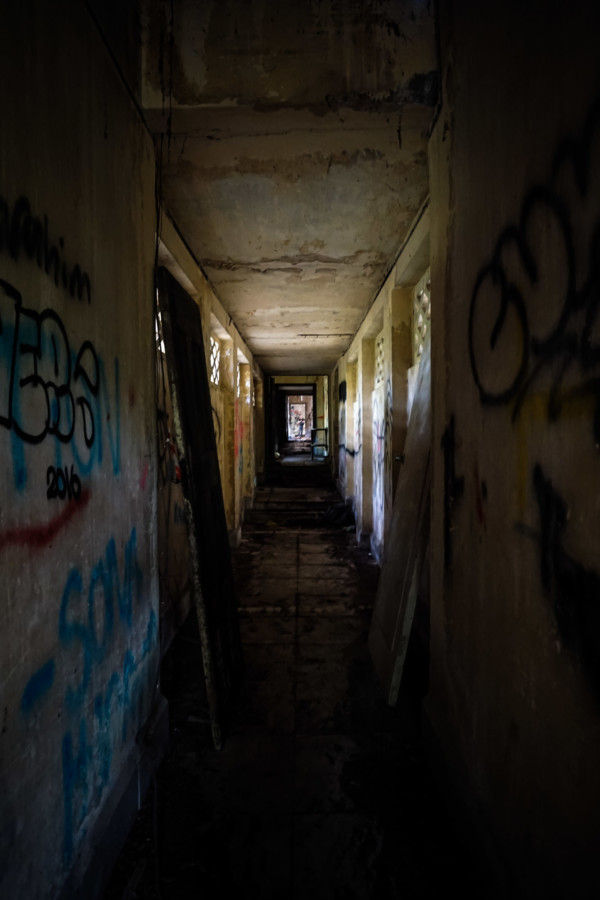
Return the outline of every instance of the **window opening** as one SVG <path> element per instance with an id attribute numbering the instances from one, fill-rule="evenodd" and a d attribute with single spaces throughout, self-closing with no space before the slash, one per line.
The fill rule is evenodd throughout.
<path id="1" fill-rule="evenodd" d="M 211 336 L 210 339 L 210 380 L 213 384 L 218 385 L 220 378 L 220 346 L 219 341 Z"/>
<path id="2" fill-rule="evenodd" d="M 413 361 L 415 365 L 420 360 L 429 330 L 431 315 L 431 298 L 430 289 L 431 285 L 429 273 L 428 271 L 416 286 L 413 295 Z"/>
<path id="3" fill-rule="evenodd" d="M 163 336 L 162 325 L 162 317 L 161 312 L 157 307 L 155 318 L 155 335 L 156 345 L 159 352 L 164 356 L 165 352 L 165 348 Z M 157 293 L 157 303 L 158 301 L 158 291 Z"/>
<path id="4" fill-rule="evenodd" d="M 384 345 L 384 336 L 382 332 L 376 340 L 375 365 L 375 387 L 376 387 L 384 383 L 385 360 Z"/>

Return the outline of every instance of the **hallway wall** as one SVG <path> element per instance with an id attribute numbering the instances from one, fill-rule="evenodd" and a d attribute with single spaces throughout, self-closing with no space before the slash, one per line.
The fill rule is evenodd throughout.
<path id="1" fill-rule="evenodd" d="M 159 262 L 168 269 L 198 305 L 201 316 L 207 368 L 210 379 L 211 365 L 211 337 L 218 342 L 220 354 L 218 383 L 211 381 L 210 388 L 213 417 L 227 525 L 231 544 L 235 546 L 239 542 L 245 509 L 253 503 L 257 476 L 261 475 L 264 467 L 264 451 L 261 443 L 257 442 L 255 418 L 257 386 L 262 384 L 263 374 L 231 319 L 223 308 L 198 264 L 183 241 L 173 221 L 165 210 L 161 218 L 160 232 Z M 172 517 L 169 521 L 161 519 L 161 552 L 168 533 L 178 524 Z M 184 573 L 181 563 L 173 560 L 180 581 Z M 177 556 L 177 550 L 173 547 L 172 556 Z M 238 366 L 240 370 L 238 397 Z"/>
<path id="2" fill-rule="evenodd" d="M 0 150 L 0 455 L 5 476 L 0 487 L 0 562 L 2 577 L 0 796 L 0 896 L 43 898 L 74 891 L 102 834 L 95 831 L 102 816 L 104 830 L 129 779 L 134 779 L 145 741 L 135 742 L 157 699 L 158 637 L 158 589 L 156 559 L 156 475 L 153 314 L 154 192 L 153 147 L 83 3 L 38 3 L 25 1 L 3 8 L 4 45 L 0 60 L 4 138 Z"/>
<path id="3" fill-rule="evenodd" d="M 337 419 L 338 444 L 332 448 L 337 460 L 337 483 L 340 493 L 353 506 L 359 541 L 367 541 L 378 563 L 383 563 L 391 518 L 394 492 L 401 464 L 410 410 L 410 386 L 414 381 L 419 366 L 412 349 L 413 319 L 413 298 L 415 287 L 429 268 L 429 209 L 425 202 L 393 267 L 347 351 L 337 364 L 337 396 L 332 396 L 331 408 Z"/>
<path id="4" fill-rule="evenodd" d="M 433 567 L 431 622 L 431 687 L 426 710 L 440 754 L 485 837 L 496 846 L 497 857 L 508 872 L 509 887 L 521 897 L 595 897 L 600 887 L 597 862 L 600 845 L 600 565 L 598 556 L 600 460 L 597 329 L 600 142 L 600 83 L 596 34 L 597 11 L 593 5 L 504 2 L 441 4 L 444 104 L 431 143 L 433 400 L 434 404 Z"/>
<path id="5" fill-rule="evenodd" d="M 263 376 L 166 213 L 159 224 L 163 244 L 156 246 L 155 147 L 123 78 L 139 69 L 139 34 L 122 34 L 112 57 L 86 4 L 65 0 L 53 4 L 25 1 L 3 9 L 3 29 L 9 37 L 0 60 L 4 138 L 0 153 L 0 453 L 6 475 L 0 487 L 0 565 L 3 602 L 0 758 L 0 895 L 13 898 L 96 897 L 164 745 L 166 714 L 159 688 L 159 639 L 164 646 L 185 611 L 188 570 L 180 486 L 172 482 L 166 457 L 170 402 L 163 402 L 168 418 L 161 418 L 161 458 L 157 459 L 157 409 L 153 271 L 155 259 L 172 268 L 200 305 L 208 360 L 212 331 L 230 341 L 231 381 L 220 395 L 224 431 L 219 444 L 230 534 L 239 534 L 245 505 L 252 500 L 256 473 L 251 388 Z M 238 361 L 243 366 L 239 399 L 235 380 Z M 115 67 L 115 57 L 128 63 L 121 72 Z"/>

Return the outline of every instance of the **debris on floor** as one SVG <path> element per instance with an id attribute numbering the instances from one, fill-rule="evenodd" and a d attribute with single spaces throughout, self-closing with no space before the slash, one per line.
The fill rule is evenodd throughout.
<path id="1" fill-rule="evenodd" d="M 166 662 L 163 683 L 171 708 L 171 746 L 118 864 L 105 899 L 142 898 L 146 900 L 220 900 L 231 895 L 243 900 L 415 900 L 452 894 L 479 900 L 487 896 L 478 862 L 454 834 L 423 753 L 413 697 L 403 689 L 397 709 L 388 707 L 371 665 L 366 642 L 378 575 L 376 563 L 344 527 L 352 513 L 330 487 L 293 489 L 288 485 L 259 489 L 254 510 L 247 514 L 241 546 L 233 553 L 245 660 L 245 679 L 222 752 L 212 749 L 203 702 L 199 650 L 190 621 L 175 640 Z"/>

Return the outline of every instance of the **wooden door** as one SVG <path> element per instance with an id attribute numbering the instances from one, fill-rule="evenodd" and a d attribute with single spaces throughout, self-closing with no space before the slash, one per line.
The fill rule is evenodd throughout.
<path id="1" fill-rule="evenodd" d="M 223 731 L 242 676 L 242 652 L 232 567 L 221 484 L 201 320 L 198 306 L 166 269 L 162 268 L 158 272 L 159 302 L 173 410 L 175 436 L 179 451 L 192 570 L 193 597 L 199 628 L 204 676 L 214 744 L 221 748 Z"/>

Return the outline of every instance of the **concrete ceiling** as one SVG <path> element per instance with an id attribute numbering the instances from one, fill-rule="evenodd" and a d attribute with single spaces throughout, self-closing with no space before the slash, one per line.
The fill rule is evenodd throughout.
<path id="1" fill-rule="evenodd" d="M 349 343 L 390 268 L 427 191 L 427 138 L 438 91 L 431 3 L 412 0 L 178 0 L 158 3 L 147 1 L 143 17 L 142 103 L 149 126 L 156 133 L 162 160 L 162 191 L 165 204 L 262 369 L 269 374 L 329 372 Z"/>

